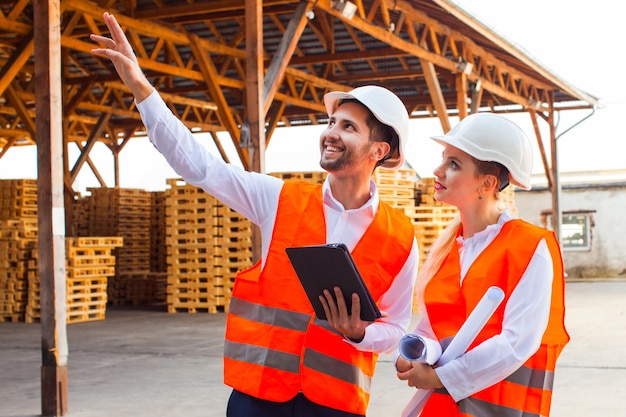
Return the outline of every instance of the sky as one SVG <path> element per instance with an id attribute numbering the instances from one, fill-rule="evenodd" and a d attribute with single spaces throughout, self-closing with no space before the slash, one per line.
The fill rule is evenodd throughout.
<path id="1" fill-rule="evenodd" d="M 622 76 L 621 54 L 615 52 L 626 39 L 626 25 L 612 0 L 597 0 L 590 4 L 561 0 L 451 0 L 509 42 L 535 59 L 537 63 L 569 84 L 600 99 L 601 106 L 592 116 L 590 110 L 562 112 L 557 130 L 560 172 L 591 171 L 606 169 L 625 169 L 626 141 L 622 121 L 626 114 L 626 83 L 620 81 Z M 319 171 L 319 156 L 318 139 L 323 126 L 277 129 L 266 151 L 266 172 Z M 166 186 L 166 179 L 178 177 L 145 138 L 136 138 L 129 142 L 120 155 L 121 187 L 151 190 L 164 190 Z M 421 120 L 411 123 L 410 138 L 406 151 L 406 160 L 421 177 L 429 177 L 441 158 L 441 147 L 428 137 L 443 133 L 437 119 Z M 12 147 L 0 161 L 0 178 L 36 178 L 36 147 Z M 108 186 L 113 186 L 113 157 L 105 146 L 98 144 L 90 154 Z M 83 168 L 75 184 L 75 189 L 83 192 L 90 187 L 100 187 L 89 168 Z M 529 135 L 534 144 L 534 135 L 528 114 L 510 115 Z M 533 173 L 541 173 L 543 169 L 536 144 Z M 236 155 L 230 140 L 226 136 L 222 143 L 230 155 Z M 77 158 L 78 151 L 71 148 L 69 157 L 71 162 Z M 209 149 L 216 151 L 211 139 L 203 140 Z M 544 133 L 544 141 L 549 137 Z"/>

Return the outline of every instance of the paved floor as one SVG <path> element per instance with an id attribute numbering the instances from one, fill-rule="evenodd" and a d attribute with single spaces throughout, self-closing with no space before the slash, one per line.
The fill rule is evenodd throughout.
<path id="1" fill-rule="evenodd" d="M 151 417 L 177 416 L 194 417 L 223 417 L 230 390 L 222 384 L 222 344 L 225 314 L 169 314 L 162 310 L 110 308 L 104 321 L 68 325 L 69 352 L 68 405 L 70 417 L 114 417 L 118 416 Z M 564 351 L 558 365 L 551 417 L 626 417 L 626 390 L 622 382 L 626 381 L 626 280 L 607 280 L 598 282 L 568 282 L 567 287 L 567 323 L 572 339 Z M 0 417 L 31 417 L 40 415 L 40 368 L 41 362 L 40 329 L 38 324 L 0 323 Z M 397 417 L 414 390 L 397 379 L 388 355 L 382 355 L 375 378 L 368 417 Z"/>

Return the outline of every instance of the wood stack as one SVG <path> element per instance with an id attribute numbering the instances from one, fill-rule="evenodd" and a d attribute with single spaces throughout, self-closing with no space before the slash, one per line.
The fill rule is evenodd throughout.
<path id="1" fill-rule="evenodd" d="M 312 183 L 321 184 L 324 182 L 327 175 L 327 171 L 322 171 L 318 172 L 277 172 L 269 173 L 269 175 L 282 179 L 286 181 L 300 181 Z"/>
<path id="2" fill-rule="evenodd" d="M 114 249 L 123 246 L 123 237 L 81 237 L 77 238 L 66 238 L 66 244 L 67 264 L 66 268 L 67 280 L 67 323 L 103 320 L 105 316 L 107 301 L 107 280 L 115 275 L 116 258 L 113 253 Z"/>
<path id="3" fill-rule="evenodd" d="M 33 296 L 29 291 L 29 263 L 33 250 L 36 246 L 38 233 L 37 202 L 37 187 L 36 180 L 24 179 L 0 181 L 0 321 L 24 322 L 29 297 Z"/>
<path id="4" fill-rule="evenodd" d="M 29 291 L 29 265 L 33 250 L 37 243 L 37 219 L 31 220 L 22 219 L 18 220 L 0 220 L 0 322 L 24 322 L 29 298 L 39 295 Z"/>
<path id="5" fill-rule="evenodd" d="M 420 251 L 420 267 L 427 257 L 434 242 L 443 230 L 459 211 L 456 208 L 448 205 L 439 204 L 437 205 L 424 205 L 404 208 L 404 213 L 411 219 Z"/>
<path id="6" fill-rule="evenodd" d="M 510 185 L 504 189 L 500 194 L 500 199 L 509 212 L 513 217 L 517 217 L 519 213 L 516 205 L 515 196 L 515 187 Z"/>
<path id="7" fill-rule="evenodd" d="M 107 279 L 115 274 L 115 257 L 112 252 L 117 247 L 122 246 L 122 237 L 81 237 L 77 238 L 67 237 L 65 241 L 66 263 L 66 323 L 72 323 L 103 320 L 105 317 L 107 301 Z M 40 281 L 38 271 L 38 250 L 34 247 L 29 268 L 29 297 L 25 321 L 29 323 L 39 322 L 41 317 L 40 295 Z"/>
<path id="8" fill-rule="evenodd" d="M 379 195 L 381 200 L 389 204 L 393 207 L 401 209 L 405 207 L 413 207 L 416 203 L 416 189 L 417 173 L 412 169 L 403 169 L 391 170 L 379 168 L 374 173 L 373 178 L 378 188 Z"/>
<path id="9" fill-rule="evenodd" d="M 166 205 L 166 192 L 151 192 L 151 204 L 150 225 L 149 229 L 150 233 L 150 271 L 163 273 L 167 273 L 167 253 L 165 245 Z"/>
<path id="10" fill-rule="evenodd" d="M 0 321 L 38 322 L 41 316 L 40 295 L 40 285 L 38 253 L 37 185 L 35 180 L 2 180 L 0 184 L 0 213 L 8 218 L 3 218 L 0 223 Z M 66 238 L 65 244 L 66 250 L 67 323 L 104 319 L 107 295 L 107 277 L 114 275 L 115 259 L 111 252 L 113 248 L 121 245 L 121 238 L 97 238 Z"/>
<path id="11" fill-rule="evenodd" d="M 219 203 L 217 204 L 222 207 L 218 210 L 218 223 L 217 234 L 214 239 L 215 245 L 215 264 L 214 268 L 215 290 L 215 298 L 218 305 L 223 305 L 227 311 L 230 301 L 231 295 L 236 273 L 241 270 L 246 269 L 252 266 L 252 223 L 247 219 L 233 210 L 226 206 Z"/>
<path id="12" fill-rule="evenodd" d="M 251 225 L 249 221 L 236 213 L 202 190 L 177 179 L 169 179 L 166 201 L 166 239 L 168 270 L 167 303 L 169 313 L 184 312 L 210 312 L 227 311 L 232 290 L 234 275 L 238 270 L 251 266 Z"/>
<path id="13" fill-rule="evenodd" d="M 151 256 L 151 236 L 152 196 L 150 192 L 138 189 L 122 188 L 89 188 L 91 196 L 85 197 L 89 200 L 88 207 L 89 213 L 85 216 L 89 221 L 89 226 L 86 232 L 86 236 L 115 236 L 123 238 L 123 246 L 115 249 L 114 253 L 116 258 L 115 273 L 108 281 L 108 300 L 111 305 L 135 305 L 145 301 L 132 298 L 137 293 L 137 287 L 143 284 L 150 288 L 154 287 L 154 277 L 150 276 Z M 150 278 L 136 280 L 138 276 Z M 146 291 L 139 291 L 140 295 Z"/>

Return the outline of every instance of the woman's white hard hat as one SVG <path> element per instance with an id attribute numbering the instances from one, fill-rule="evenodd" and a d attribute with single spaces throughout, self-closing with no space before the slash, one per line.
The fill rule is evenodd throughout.
<path id="1" fill-rule="evenodd" d="M 441 144 L 448 144 L 465 152 L 478 160 L 498 162 L 507 168 L 509 172 L 509 182 L 527 191 L 531 189 L 531 176 L 533 164 L 533 152 L 529 139 L 518 125 L 503 116 L 491 113 L 476 113 L 466 117 L 447 133 L 442 136 L 434 136 L 430 138 Z"/>
<path id="2" fill-rule="evenodd" d="M 396 169 L 402 167 L 404 163 L 404 154 L 408 137 L 409 116 L 406 107 L 396 94 L 383 87 L 371 85 L 356 88 L 348 92 L 340 92 L 336 91 L 325 94 L 324 101 L 328 116 L 332 115 L 338 107 L 340 100 L 347 99 L 356 99 L 370 110 L 375 117 L 382 123 L 391 127 L 397 133 L 399 140 L 398 148 L 391 157 L 384 162 L 381 166 L 388 169 Z"/>

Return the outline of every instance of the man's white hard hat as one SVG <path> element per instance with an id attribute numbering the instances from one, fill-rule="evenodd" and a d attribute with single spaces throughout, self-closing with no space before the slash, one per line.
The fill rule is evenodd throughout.
<path id="1" fill-rule="evenodd" d="M 398 149 L 381 166 L 388 169 L 396 169 L 402 167 L 404 163 L 404 154 L 408 137 L 409 116 L 406 107 L 399 97 L 389 90 L 383 87 L 371 85 L 356 88 L 348 92 L 330 92 L 324 95 L 324 101 L 328 115 L 332 115 L 338 107 L 340 100 L 347 99 L 356 99 L 369 109 L 372 113 L 380 122 L 393 128 L 397 134 L 399 139 Z"/>
<path id="2" fill-rule="evenodd" d="M 500 163 L 509 170 L 509 182 L 525 190 L 531 190 L 531 176 L 533 164 L 533 153 L 529 139 L 518 125 L 503 116 L 491 113 L 476 113 L 466 117 L 445 135 L 430 137 L 441 144 L 448 144 L 465 152 L 477 159 L 483 161 L 491 161 Z"/>

